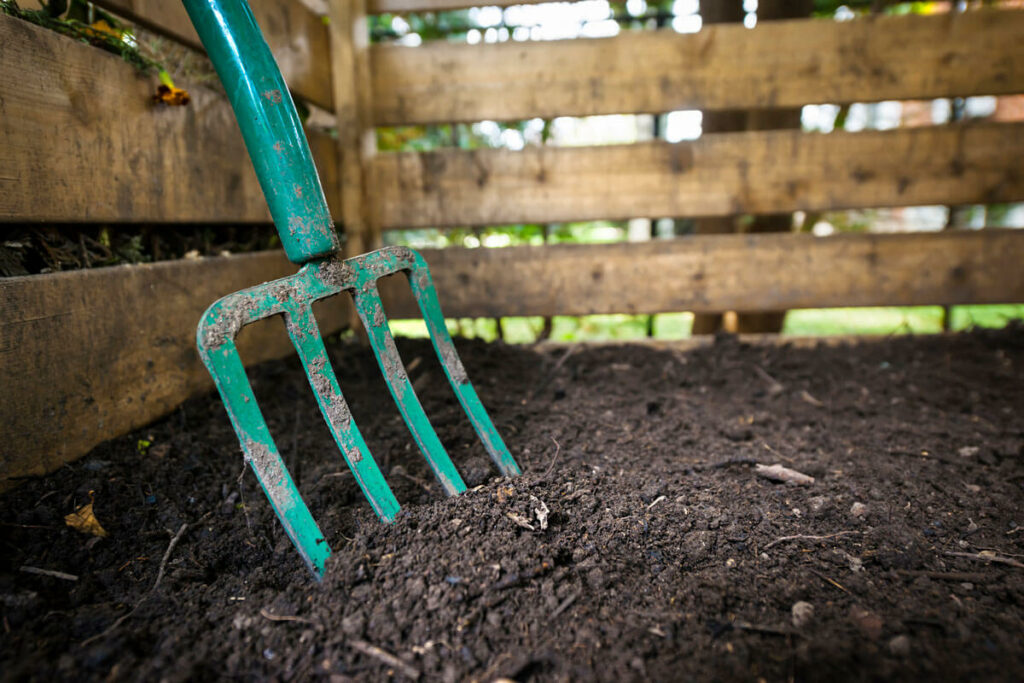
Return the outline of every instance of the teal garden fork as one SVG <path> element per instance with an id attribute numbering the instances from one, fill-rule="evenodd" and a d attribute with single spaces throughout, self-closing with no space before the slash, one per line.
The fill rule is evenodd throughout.
<path id="1" fill-rule="evenodd" d="M 378 517 L 385 522 L 393 521 L 400 507 L 355 424 L 332 369 L 311 307 L 314 302 L 344 292 L 350 293 L 392 397 L 420 449 L 447 494 L 456 495 L 467 488 L 436 435 L 410 383 L 392 337 L 377 286 L 378 278 L 401 272 L 405 273 L 449 382 L 493 461 L 504 476 L 521 473 L 468 379 L 447 329 L 429 270 L 419 253 L 405 247 L 388 247 L 344 261 L 339 254 L 340 247 L 293 101 L 246 0 L 184 0 L 184 5 L 227 92 L 287 256 L 301 267 L 296 274 L 231 294 L 215 302 L 202 317 L 197 332 L 198 350 L 218 389 L 241 444 L 241 448 L 285 530 L 311 571 L 320 579 L 331 550 L 289 474 L 260 411 L 233 340 L 244 325 L 281 313 L 322 413 L 347 464 Z"/>

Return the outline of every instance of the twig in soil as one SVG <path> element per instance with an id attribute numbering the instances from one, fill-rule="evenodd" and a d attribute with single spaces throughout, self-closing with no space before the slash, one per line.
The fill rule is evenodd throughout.
<path id="1" fill-rule="evenodd" d="M 555 453 L 552 458 L 552 460 L 544 474 L 545 479 L 551 472 L 557 460 L 558 456 L 560 452 L 560 445 L 554 437 L 550 437 L 556 447 Z"/>
<path id="2" fill-rule="evenodd" d="M 155 590 L 161 582 L 165 573 L 167 563 L 173 550 L 180 540 L 189 526 L 187 523 L 183 523 L 176 534 L 172 538 L 161 561 L 156 579 L 153 586 L 150 591 Z"/>
<path id="3" fill-rule="evenodd" d="M 242 506 L 242 510 L 246 521 L 247 528 L 250 538 L 254 537 L 253 529 L 246 501 L 244 497 L 243 486 L 243 479 L 248 467 L 248 463 L 243 462 L 242 468 L 237 478 L 236 483 Z"/>
<path id="4" fill-rule="evenodd" d="M 47 576 L 59 579 L 73 582 L 78 581 L 79 577 L 76 575 L 58 571 L 45 569 L 26 565 L 20 566 L 20 571 L 26 573 Z"/>
<path id="5" fill-rule="evenodd" d="M 292 615 L 276 615 L 270 612 L 264 607 L 260 609 L 260 615 L 268 620 L 276 622 L 291 622 L 307 624 L 314 626 L 318 631 L 323 630 L 322 624 L 315 620 Z"/>
<path id="6" fill-rule="evenodd" d="M 802 390 L 799 396 L 802 400 L 810 405 L 817 407 L 823 407 L 826 405 L 824 403 L 812 395 L 806 390 Z"/>
<path id="7" fill-rule="evenodd" d="M 141 606 L 150 593 L 147 593 L 129 612 L 123 615 L 116 620 L 106 629 L 100 633 L 92 636 L 79 644 L 84 647 L 95 641 L 105 637 L 114 631 L 125 621 L 133 615 Z"/>
<path id="8" fill-rule="evenodd" d="M 530 402 L 536 399 L 538 395 L 542 392 L 553 379 L 555 375 L 569 357 L 575 350 L 577 346 L 573 345 L 568 348 L 558 360 L 548 373 L 535 388 L 528 399 L 523 402 Z"/>
<path id="9" fill-rule="evenodd" d="M 399 670 L 406 677 L 417 681 L 422 673 L 420 671 L 394 655 L 380 648 L 365 641 L 359 640 L 351 640 L 348 644 L 355 649 L 364 654 L 372 657 L 380 661 L 393 669 Z"/>
<path id="10" fill-rule="evenodd" d="M 834 580 L 815 570 L 807 566 L 808 571 L 809 571 L 821 579 L 825 581 L 844 592 L 848 594 L 851 593 L 846 588 Z"/>
<path id="11" fill-rule="evenodd" d="M 570 607 L 579 597 L 581 593 L 577 591 L 564 600 L 551 614 L 548 620 L 553 621 Z"/>
<path id="12" fill-rule="evenodd" d="M 856 530 L 845 530 L 833 534 L 823 535 L 795 535 L 780 537 L 762 547 L 762 550 L 766 550 L 778 544 L 789 541 L 796 540 L 825 540 L 861 533 Z"/>
<path id="13" fill-rule="evenodd" d="M 948 556 L 960 557 L 973 560 L 1003 564 L 1014 567 L 1024 569 L 1024 563 L 1012 558 L 1000 556 L 990 552 L 973 553 L 969 553 L 950 551 L 943 553 Z"/>
<path id="14" fill-rule="evenodd" d="M 785 390 L 785 386 L 769 374 L 761 367 L 756 364 L 752 364 L 755 371 L 769 386 L 768 391 L 769 395 L 773 397 L 781 393 Z"/>
<path id="15" fill-rule="evenodd" d="M 774 635 L 785 636 L 795 635 L 794 631 L 788 629 L 768 626 L 757 625 L 741 620 L 734 620 L 730 623 L 735 629 Z"/>
<path id="16" fill-rule="evenodd" d="M 117 619 L 105 630 L 81 642 L 80 646 L 84 647 L 97 640 L 101 639 L 114 632 L 119 626 L 136 613 L 142 605 L 156 590 L 163 578 L 167 563 L 174 548 L 178 543 L 190 525 L 186 522 L 173 537 L 170 542 L 161 562 L 156 580 L 151 588 L 142 596 L 137 604 L 128 612 Z M 212 513 L 208 512 L 193 524 L 197 525 L 204 521 Z"/>
<path id="17" fill-rule="evenodd" d="M 815 478 L 798 471 L 783 466 L 777 463 L 772 465 L 764 465 L 759 463 L 755 465 L 755 471 L 757 475 L 772 481 L 782 482 L 787 484 L 804 485 L 814 484 Z"/>
<path id="18" fill-rule="evenodd" d="M 400 476 L 417 485 L 428 493 L 433 493 L 429 483 L 422 479 L 409 474 L 400 466 L 396 466 L 391 469 L 391 473 Z"/>

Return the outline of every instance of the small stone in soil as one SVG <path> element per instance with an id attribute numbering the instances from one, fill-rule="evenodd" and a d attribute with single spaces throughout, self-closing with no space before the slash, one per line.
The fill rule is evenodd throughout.
<path id="1" fill-rule="evenodd" d="M 905 635 L 899 635 L 894 637 L 889 641 L 888 646 L 890 653 L 896 656 L 906 656 L 910 654 L 911 643 L 909 637 Z"/>
<path id="2" fill-rule="evenodd" d="M 792 621 L 795 628 L 802 628 L 808 624 L 813 620 L 815 608 L 811 603 L 804 601 L 799 601 L 794 603 L 791 609 Z"/>

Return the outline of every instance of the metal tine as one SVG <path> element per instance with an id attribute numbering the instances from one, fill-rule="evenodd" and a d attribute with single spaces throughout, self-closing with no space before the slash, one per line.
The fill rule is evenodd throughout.
<path id="1" fill-rule="evenodd" d="M 417 254 L 410 271 L 407 273 L 412 291 L 426 323 L 432 344 L 459 401 L 491 458 L 504 476 L 521 475 L 521 470 L 494 425 L 468 377 L 446 325 L 428 267 Z"/>
<path id="2" fill-rule="evenodd" d="M 349 410 L 332 367 L 312 310 L 308 303 L 298 302 L 295 307 L 290 307 L 286 314 L 287 329 L 300 358 L 320 409 L 345 460 L 366 497 L 380 519 L 390 523 L 400 510 L 400 506 L 374 460 Z"/>
<path id="3" fill-rule="evenodd" d="M 332 552 L 294 483 L 282 459 L 259 407 L 233 339 L 218 339 L 212 344 L 208 338 L 219 336 L 208 332 L 216 328 L 222 309 L 220 304 L 232 304 L 222 299 L 210 309 L 204 317 L 197 334 L 201 354 L 214 380 L 240 441 L 245 458 L 251 467 L 287 534 L 300 553 L 305 563 L 319 580 L 323 577 L 325 562 Z"/>
<path id="4" fill-rule="evenodd" d="M 466 486 L 432 427 L 410 382 L 392 336 L 375 281 L 371 280 L 353 291 L 356 310 L 366 330 L 376 358 L 387 383 L 389 390 L 417 444 L 448 496 L 465 492 Z"/>

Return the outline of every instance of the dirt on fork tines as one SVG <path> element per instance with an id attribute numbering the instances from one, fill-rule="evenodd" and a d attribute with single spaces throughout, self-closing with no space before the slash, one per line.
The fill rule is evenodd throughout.
<path id="1" fill-rule="evenodd" d="M 160 422 L 99 447 L 89 457 L 0 497 L 0 606 L 0 676 L 6 679 L 259 680 L 559 680 L 1022 680 L 1024 672 L 1024 328 L 802 348 L 789 345 L 748 345 L 728 336 L 687 353 L 638 345 L 529 348 L 459 341 L 469 374 L 525 474 L 517 479 L 498 479 L 449 388 L 427 341 L 399 341 L 414 387 L 471 491 L 446 500 L 394 408 L 371 354 L 351 343 L 329 347 L 354 416 L 404 509 L 395 525 L 377 523 L 319 417 L 300 366 L 294 359 L 262 365 L 249 373 L 278 445 L 334 552 L 322 584 L 312 581 L 242 460 L 234 434 L 216 395 L 194 399 Z M 107 538 L 72 530 L 64 517 L 90 501 Z M 768 478 L 758 465 L 778 465 L 814 480 L 788 484 Z"/>

